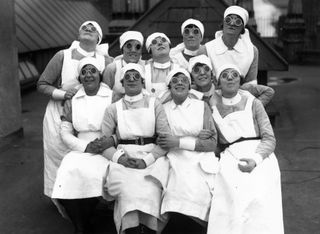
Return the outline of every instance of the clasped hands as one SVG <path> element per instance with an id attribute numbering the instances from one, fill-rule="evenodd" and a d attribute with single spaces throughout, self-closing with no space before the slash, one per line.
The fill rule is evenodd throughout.
<path id="1" fill-rule="evenodd" d="M 108 141 L 107 137 L 104 136 L 100 138 L 97 138 L 89 143 L 88 144 L 85 150 L 86 153 L 99 154 L 100 154 L 106 149 L 110 147 L 112 147 L 111 146 Z"/>
<path id="2" fill-rule="evenodd" d="M 127 154 L 123 154 L 118 160 L 118 163 L 126 167 L 131 168 L 140 169 L 144 169 L 146 168 L 146 164 L 143 159 L 129 157 Z"/>

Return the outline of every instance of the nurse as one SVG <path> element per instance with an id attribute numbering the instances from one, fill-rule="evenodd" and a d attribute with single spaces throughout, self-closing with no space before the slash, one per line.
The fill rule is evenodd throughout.
<path id="1" fill-rule="evenodd" d="M 44 194 L 51 197 L 53 187 L 55 180 L 57 170 L 60 165 L 62 159 L 68 151 L 68 147 L 63 143 L 60 137 L 60 117 L 62 113 L 63 103 L 73 97 L 77 91 L 77 86 L 79 85 L 78 76 L 78 66 L 81 59 L 85 57 L 93 57 L 97 59 L 100 64 L 104 67 L 113 61 L 111 57 L 103 55 L 98 51 L 98 48 L 103 36 L 102 31 L 97 22 L 93 21 L 86 21 L 80 26 L 78 39 L 80 43 L 73 43 L 73 46 L 68 49 L 57 52 L 49 62 L 44 71 L 41 75 L 37 84 L 38 91 L 50 97 L 50 100 L 47 106 L 43 121 L 43 136 L 44 158 Z"/>
<path id="2" fill-rule="evenodd" d="M 282 205 L 280 172 L 278 162 L 274 153 L 276 142 L 271 124 L 264 108 L 261 102 L 253 97 L 249 92 L 239 89 L 241 80 L 241 73 L 240 69 L 233 65 L 226 67 L 222 67 L 216 72 L 219 79 L 221 90 L 217 91 L 215 97 L 210 100 L 213 111 L 212 115 L 216 124 L 219 136 L 219 142 L 222 148 L 221 157 L 219 162 L 220 166 L 220 170 L 216 177 L 211 207 L 208 229 L 208 234 L 284 234 L 283 226 Z"/>

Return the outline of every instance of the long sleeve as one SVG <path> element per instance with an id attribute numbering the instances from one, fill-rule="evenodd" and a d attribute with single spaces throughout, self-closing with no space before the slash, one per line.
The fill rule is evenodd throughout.
<path id="1" fill-rule="evenodd" d="M 254 46 L 253 45 L 254 53 L 254 57 L 249 69 L 245 77 L 245 81 L 246 83 L 249 82 L 253 84 L 257 84 L 258 65 L 259 52 L 257 48 Z"/>
<path id="2" fill-rule="evenodd" d="M 115 81 L 116 65 L 117 64 L 113 62 L 113 63 L 108 64 L 103 73 L 103 77 L 102 81 L 107 84 L 110 88 L 111 89 L 113 89 Z"/>
<path id="3" fill-rule="evenodd" d="M 244 83 L 240 88 L 248 91 L 254 96 L 262 102 L 263 106 L 265 106 L 270 102 L 274 95 L 275 91 L 270 87 L 262 85 L 248 83 Z"/>
<path id="4" fill-rule="evenodd" d="M 49 62 L 46 67 L 44 71 L 41 75 L 37 83 L 37 87 L 38 91 L 46 95 L 51 97 L 55 89 L 56 90 L 60 84 L 61 80 L 61 74 L 63 62 L 64 54 L 62 49 L 61 51 L 57 52 Z"/>
<path id="5" fill-rule="evenodd" d="M 204 108 L 203 125 L 203 129 L 207 129 L 212 131 L 214 134 L 208 139 L 203 139 L 197 138 L 195 146 L 195 151 L 204 152 L 209 152 L 214 151 L 216 150 L 217 142 L 217 133 L 211 111 L 207 103 L 205 103 Z"/>
<path id="6" fill-rule="evenodd" d="M 160 101 L 156 100 L 155 103 L 155 108 L 156 132 L 159 135 L 164 135 L 171 134 L 171 132 L 167 118 L 165 111 Z M 161 148 L 160 146 L 156 145 L 152 151 L 151 152 L 155 160 L 156 159 L 165 155 L 167 151 L 167 150 Z"/>
<path id="7" fill-rule="evenodd" d="M 267 114 L 262 104 L 259 100 L 255 99 L 253 103 L 253 114 L 255 126 L 257 128 L 256 131 L 258 131 L 261 138 L 261 142 L 258 146 L 256 150 L 256 153 L 260 154 L 263 158 L 265 158 L 269 156 L 272 152 L 274 152 L 276 144 L 276 139 L 275 139 L 273 130 Z"/>
<path id="8" fill-rule="evenodd" d="M 72 124 L 72 115 L 71 100 L 67 100 L 64 106 L 63 113 L 63 114 L 61 118 L 62 120 L 60 127 L 60 134 L 63 142 L 67 145 L 70 150 L 84 152 L 86 148 L 89 141 L 84 140 L 80 139 L 75 136 L 75 131 Z"/>
<path id="9" fill-rule="evenodd" d="M 116 106 L 115 104 L 111 104 L 106 110 L 103 118 L 102 125 L 102 134 L 107 137 L 111 137 L 112 135 L 116 133 L 117 123 Z M 117 150 L 114 146 L 113 146 L 109 148 L 105 150 L 104 149 L 103 156 L 110 160 L 113 160 L 113 157 Z"/>

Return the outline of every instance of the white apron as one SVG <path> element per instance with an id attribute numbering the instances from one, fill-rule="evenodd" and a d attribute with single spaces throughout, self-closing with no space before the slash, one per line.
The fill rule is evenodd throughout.
<path id="1" fill-rule="evenodd" d="M 241 34 L 233 50 L 228 50 L 228 49 L 222 40 L 222 31 L 217 31 L 215 37 L 217 38 L 211 41 L 210 41 L 205 44 L 208 56 L 210 59 L 213 66 L 213 71 L 216 72 L 222 65 L 230 63 L 234 64 L 238 66 L 240 70 L 242 75 L 245 77 L 253 61 L 254 57 L 254 50 L 253 45 L 250 38 L 249 31 L 245 28 L 245 33 Z"/>
<path id="2" fill-rule="evenodd" d="M 60 117 L 62 113 L 62 101 L 57 101 L 50 99 L 45 112 L 43 123 L 43 133 L 44 155 L 44 191 L 45 195 L 51 197 L 53 186 L 55 181 L 56 175 L 57 170 L 60 165 L 62 159 L 69 151 L 62 141 L 60 137 L 60 125 L 61 121 Z M 79 60 L 72 59 L 72 48 L 64 50 L 64 56 L 61 75 L 61 89 L 66 90 L 79 85 L 78 78 L 77 80 L 78 74 L 77 69 Z M 100 55 L 96 55 L 98 60 L 104 63 L 104 57 Z"/>
<path id="3" fill-rule="evenodd" d="M 280 172 L 277 160 L 273 153 L 265 159 L 250 173 L 241 172 L 238 167 L 239 158 L 249 157 L 254 154 L 260 140 L 248 140 L 232 144 L 221 153 L 220 166 L 220 171 L 216 177 L 209 220 L 208 230 L 208 234 L 284 234 L 283 225 Z M 252 113 L 252 103 L 254 98 L 252 96 L 248 98 L 245 110 L 234 112 L 222 118 L 215 105 L 213 108 L 213 116 L 224 137 L 231 143 L 241 137 L 256 137 Z"/>
<path id="4" fill-rule="evenodd" d="M 215 156 L 214 152 L 200 152 L 178 149 L 170 150 L 167 156 L 169 158 L 170 164 L 169 180 L 165 191 L 161 209 L 161 214 L 166 216 L 166 212 L 178 212 L 192 217 L 202 221 L 208 221 L 209 212 L 211 203 L 211 191 L 213 188 L 215 174 L 218 170 L 218 160 Z M 172 101 L 164 105 L 171 130 L 173 135 L 178 136 L 188 136 L 196 138 L 203 127 L 204 103 L 203 101 L 187 98 L 190 100 L 190 104 L 187 108 L 179 106 L 173 108 Z"/>
<path id="5" fill-rule="evenodd" d="M 154 178 L 153 172 L 163 168 L 164 172 L 168 170 L 168 163 L 164 156 L 162 157 L 145 169 L 135 169 L 127 168 L 117 163 L 110 162 L 107 174 L 106 182 L 105 186 L 107 190 L 107 197 L 112 198 L 116 200 L 114 210 L 114 220 L 118 233 L 122 233 L 125 229 L 137 226 L 141 223 L 154 230 L 158 230 L 162 228 L 160 220 L 160 207 L 162 190 L 163 180 Z M 145 108 L 132 109 L 128 110 L 123 110 L 122 103 L 122 99 L 116 103 L 118 122 L 118 128 L 121 139 L 134 139 L 137 137 L 150 137 L 154 136 L 155 130 L 155 117 L 154 106 L 155 98 L 150 98 L 149 107 Z M 122 149 L 131 157 L 138 158 L 142 158 L 148 153 L 152 151 L 155 146 L 154 144 L 138 145 L 125 145 L 119 144 L 117 149 Z"/>
<path id="6" fill-rule="evenodd" d="M 52 198 L 67 199 L 78 199 L 102 196 L 103 188 L 103 184 L 109 160 L 100 155 L 75 151 L 71 151 L 64 157 L 58 170 L 56 179 L 52 195 Z M 101 126 L 105 110 L 112 103 L 112 91 L 105 85 L 101 83 L 99 95 L 91 96 L 85 96 L 83 88 L 79 90 L 72 100 L 72 119 L 74 128 L 78 133 L 78 138 L 88 142 L 88 143 L 93 140 L 102 136 L 101 130 Z"/>

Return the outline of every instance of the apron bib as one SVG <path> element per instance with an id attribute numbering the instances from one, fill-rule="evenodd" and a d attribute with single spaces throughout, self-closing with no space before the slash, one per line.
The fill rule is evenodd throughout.
<path id="1" fill-rule="evenodd" d="M 283 234 L 282 206 L 280 172 L 277 160 L 273 153 L 268 157 L 257 167 L 250 173 L 241 172 L 238 167 L 239 159 L 253 155 L 261 140 L 249 140 L 232 144 L 221 153 L 220 166 L 220 170 L 216 177 L 209 220 L 208 230 L 208 234 Z M 222 118 L 216 106 L 213 107 L 213 117 L 217 124 L 223 135 L 230 143 L 242 137 L 256 137 L 252 113 L 253 96 L 249 96 L 246 105 L 245 110 L 234 112 Z"/>
<path id="2" fill-rule="evenodd" d="M 218 160 L 215 156 L 214 152 L 198 152 L 179 149 L 170 150 L 167 156 L 169 158 L 170 164 L 169 180 L 165 191 L 161 209 L 161 213 L 165 218 L 167 212 L 178 212 L 198 219 L 204 221 L 208 221 L 209 211 L 211 203 L 211 191 L 213 187 L 214 178 L 217 171 Z M 172 134 L 176 136 L 183 136 L 196 137 L 203 128 L 204 102 L 193 99 L 189 99 L 191 103 L 187 108 L 182 106 L 177 106 L 176 109 L 173 109 L 170 102 L 164 105 L 165 110 L 167 115 Z M 216 167 L 209 167 L 205 165 L 216 165 Z M 176 110 L 181 107 L 181 110 Z"/>

